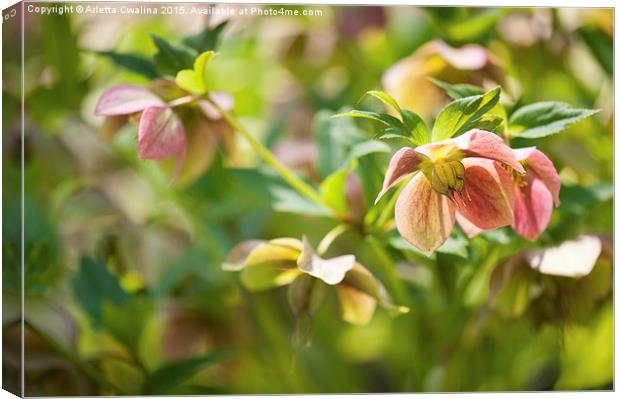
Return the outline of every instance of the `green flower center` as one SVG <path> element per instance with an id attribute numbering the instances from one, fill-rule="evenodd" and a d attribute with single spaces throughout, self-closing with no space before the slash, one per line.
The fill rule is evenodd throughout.
<path id="1" fill-rule="evenodd" d="M 459 193 L 463 190 L 464 176 L 464 166 L 459 160 L 438 160 L 429 165 L 423 172 L 431 184 L 432 188 L 438 192 L 452 198 L 455 192 Z"/>

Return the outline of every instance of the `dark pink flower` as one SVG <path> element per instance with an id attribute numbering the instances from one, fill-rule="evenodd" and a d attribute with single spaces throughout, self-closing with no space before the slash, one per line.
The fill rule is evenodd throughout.
<path id="1" fill-rule="evenodd" d="M 480 130 L 472 130 L 454 139 L 450 139 L 413 148 L 405 147 L 398 151 L 391 160 L 385 177 L 382 190 L 376 201 L 392 186 L 411 173 L 418 172 L 400 194 L 395 207 L 395 215 L 396 225 L 401 235 L 427 255 L 443 244 L 450 234 L 454 225 L 457 211 L 461 217 L 482 229 L 492 229 L 511 224 L 513 220 L 513 190 L 511 176 L 506 168 L 511 168 L 518 173 L 525 172 L 512 150 L 495 134 Z"/>

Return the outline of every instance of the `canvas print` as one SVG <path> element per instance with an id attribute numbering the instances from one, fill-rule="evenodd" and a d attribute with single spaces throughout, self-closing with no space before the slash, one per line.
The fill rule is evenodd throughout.
<path id="1" fill-rule="evenodd" d="M 411 5 L 337 5 L 109 2 L 26 2 L 4 9 L 2 29 L 3 263 L 2 388 L 23 396 L 190 395 L 613 390 L 613 8 L 418 7 Z"/>

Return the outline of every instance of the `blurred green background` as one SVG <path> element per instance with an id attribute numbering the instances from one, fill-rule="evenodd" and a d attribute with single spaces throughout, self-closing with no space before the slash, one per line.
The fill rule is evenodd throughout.
<path id="1" fill-rule="evenodd" d="M 554 9 L 283 6 L 287 9 L 320 10 L 320 16 L 233 17 L 224 28 L 209 78 L 210 88 L 232 94 L 235 112 L 254 135 L 312 182 L 333 171 L 333 163 L 346 158 L 352 136 L 372 137 L 374 125 L 328 118 L 338 110 L 356 105 L 366 90 L 381 89 L 385 70 L 437 39 L 455 47 L 476 43 L 493 52 L 500 72 L 490 77 L 450 71 L 435 76 L 432 67 L 419 71 L 418 102 L 444 104 L 450 100 L 428 87 L 428 76 L 454 83 L 487 84 L 487 78 L 503 86 L 508 110 L 537 101 L 563 101 L 580 108 L 596 108 L 602 111 L 560 134 L 516 145 L 537 145 L 552 159 L 562 178 L 561 205 L 554 213 L 548 232 L 537 243 L 527 243 L 504 228 L 467 241 L 457 234 L 455 248 L 427 258 L 399 245 L 388 248 L 411 312 L 394 318 L 379 308 L 368 326 L 351 326 L 340 319 L 336 296 L 330 293 L 311 325 L 311 345 L 293 345 L 295 322 L 288 307 L 285 288 L 249 294 L 234 275 L 219 268 L 231 247 L 245 239 L 307 236 L 316 243 L 336 222 L 314 212 L 284 186 L 274 191 L 274 177 L 244 142 L 221 133 L 197 157 L 204 160 L 193 177 L 174 187 L 163 162 L 137 160 L 134 124 L 125 126 L 112 140 L 101 137 L 102 119 L 92 114 L 97 100 L 105 88 L 118 83 L 149 84 L 149 79 L 116 63 L 113 54 L 128 53 L 150 57 L 156 50 L 149 33 L 177 42 L 223 19 L 190 15 L 25 15 L 24 93 L 25 267 L 25 395 L 62 395 L 468 391 L 574 389 L 613 389 L 613 335 L 611 282 L 613 215 L 613 11 L 609 9 Z M 19 357 L 20 213 L 20 88 L 19 27 L 17 22 L 3 23 L 3 332 L 5 388 L 18 391 Z M 604 248 L 592 274 L 578 279 L 542 275 L 528 268 L 502 274 L 502 267 L 522 250 L 559 243 L 585 233 L 599 236 Z M 352 231 L 332 246 L 333 255 L 352 253 L 383 281 L 379 257 Z M 387 154 L 375 154 L 359 162 L 374 162 L 379 180 L 387 163 Z M 364 193 L 361 209 L 369 209 L 373 193 Z M 437 111 L 432 107 L 424 117 L 430 121 Z"/>

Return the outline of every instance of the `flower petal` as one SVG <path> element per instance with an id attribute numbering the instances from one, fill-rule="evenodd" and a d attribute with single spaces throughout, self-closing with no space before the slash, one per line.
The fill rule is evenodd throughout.
<path id="1" fill-rule="evenodd" d="M 458 212 L 456 212 L 456 220 L 461 228 L 470 239 L 478 235 L 485 230 L 481 229 L 468 220 L 467 218 Z"/>
<path id="2" fill-rule="evenodd" d="M 457 146 L 464 151 L 466 156 L 473 157 L 480 157 L 495 160 L 508 165 L 520 173 L 526 173 L 523 167 L 519 162 L 513 150 L 505 144 L 503 140 L 496 134 L 486 131 L 477 129 L 473 129 L 454 139 Z"/>
<path id="3" fill-rule="evenodd" d="M 458 212 L 479 228 L 484 230 L 493 229 L 511 224 L 513 220 L 513 187 L 511 178 L 508 172 L 497 163 L 491 160 L 482 158 L 466 158 L 462 161 L 465 168 L 463 190 L 454 197 Z"/>
<path id="4" fill-rule="evenodd" d="M 458 69 L 465 70 L 478 70 L 483 68 L 488 62 L 488 53 L 485 48 L 475 44 L 469 44 L 459 48 L 454 48 L 441 41 L 436 41 L 436 47 L 437 51 L 449 64 Z"/>
<path id="5" fill-rule="evenodd" d="M 385 176 L 382 189 L 375 201 L 375 205 L 385 193 L 388 190 L 407 175 L 415 171 L 420 163 L 426 157 L 410 147 L 404 147 L 396 152 L 391 159 L 387 170 Z"/>
<path id="6" fill-rule="evenodd" d="M 538 150 L 534 150 L 529 155 L 526 160 L 527 165 L 545 184 L 551 193 L 556 207 L 560 205 L 559 194 L 561 186 L 560 178 L 553 164 L 545 154 Z"/>
<path id="7" fill-rule="evenodd" d="M 341 282 L 345 277 L 346 273 L 354 267 L 355 263 L 355 256 L 351 255 L 345 255 L 325 260 L 315 254 L 306 237 L 304 235 L 303 240 L 303 250 L 297 260 L 297 264 L 300 270 L 312 276 L 320 279 L 330 285 L 335 285 Z"/>
<path id="8" fill-rule="evenodd" d="M 368 324 L 372 318 L 378 301 L 373 297 L 360 290 L 344 285 L 338 285 L 336 289 L 341 306 L 341 316 L 344 321 L 356 325 L 362 326 Z"/>
<path id="9" fill-rule="evenodd" d="M 107 116 L 118 115 L 124 115 L 142 111 L 148 107 L 157 106 L 163 106 L 164 102 L 158 97 L 144 87 L 131 85 L 116 85 L 105 91 L 99 99 L 95 109 L 95 115 L 103 115 Z"/>
<path id="10" fill-rule="evenodd" d="M 552 195 L 543 181 L 531 173 L 528 173 L 527 181 L 527 185 L 522 187 L 516 187 L 515 192 L 515 197 L 513 210 L 514 214 L 514 220 L 512 224 L 514 231 L 528 240 L 533 241 L 537 239 L 547 227 L 551 217 L 553 205 L 553 200 Z"/>
<path id="11" fill-rule="evenodd" d="M 222 265 L 222 270 L 231 271 L 239 271 L 245 267 L 248 256 L 260 245 L 266 242 L 263 240 L 248 240 L 241 243 L 237 245 L 230 251 L 226 260 Z"/>
<path id="12" fill-rule="evenodd" d="M 428 256 L 437 248 L 442 245 L 450 234 L 455 222 L 455 212 L 452 204 L 447 197 L 440 194 L 433 190 L 429 182 L 423 173 L 418 173 L 406 186 L 400 195 L 395 206 L 395 217 L 397 229 L 404 238 Z"/>
<path id="13" fill-rule="evenodd" d="M 138 131 L 138 151 L 140 159 L 160 159 L 180 154 L 184 151 L 185 145 L 185 135 L 183 126 L 181 121 L 173 110 L 167 107 L 153 106 L 144 110 L 140 119 Z"/>
<path id="14" fill-rule="evenodd" d="M 532 268 L 546 274 L 558 276 L 575 277 L 581 277 L 589 274 L 592 270 L 601 252 L 602 246 L 601 241 L 598 237 L 590 235 L 584 235 L 575 240 L 567 241 L 558 246 L 543 249 L 527 251 L 525 255 L 526 259 Z"/>

